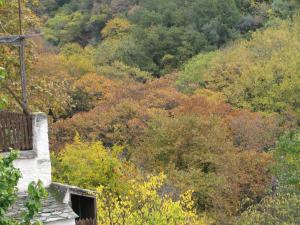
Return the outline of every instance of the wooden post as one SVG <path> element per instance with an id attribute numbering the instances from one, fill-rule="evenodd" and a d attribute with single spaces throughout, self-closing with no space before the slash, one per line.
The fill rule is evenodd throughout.
<path id="1" fill-rule="evenodd" d="M 24 49 L 25 41 L 23 38 L 20 42 L 20 47 L 19 51 L 20 59 L 20 69 L 21 73 L 22 91 L 22 106 L 24 113 L 28 114 L 27 113 L 28 111 L 27 108 L 27 99 L 26 82 L 27 84 L 26 77 L 25 60 L 25 56 Z"/>
<path id="2" fill-rule="evenodd" d="M 21 0 L 18 0 L 18 4 L 19 18 L 19 33 L 21 36 L 23 32 L 22 29 L 22 9 Z"/>
<path id="3" fill-rule="evenodd" d="M 26 115 L 28 113 L 27 106 L 27 99 L 26 82 L 27 84 L 26 77 L 25 58 L 25 50 L 24 52 L 25 46 L 25 38 L 21 38 L 20 42 L 19 51 L 20 68 L 22 87 L 22 105 L 23 111 Z M 23 35 L 22 26 L 22 9 L 21 0 L 18 0 L 19 14 L 19 33 L 21 37 Z"/>
<path id="4" fill-rule="evenodd" d="M 0 37 L 0 44 L 6 44 L 17 45 L 19 48 L 19 53 L 20 73 L 21 77 L 22 97 L 22 102 L 18 97 L 7 85 L 3 84 L 4 86 L 8 91 L 14 98 L 21 107 L 25 115 L 29 115 L 27 104 L 27 94 L 26 85 L 27 81 L 26 76 L 25 55 L 25 50 L 26 38 L 30 38 L 32 36 L 36 36 L 36 34 L 30 35 L 23 35 L 23 31 L 22 26 L 23 26 L 22 19 L 22 12 L 23 14 L 22 4 L 21 0 L 18 0 L 18 4 L 19 30 L 19 35 L 1 36 Z"/>

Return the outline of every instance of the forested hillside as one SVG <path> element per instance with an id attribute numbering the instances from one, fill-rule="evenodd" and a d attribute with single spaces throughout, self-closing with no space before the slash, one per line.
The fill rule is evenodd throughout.
<path id="1" fill-rule="evenodd" d="M 43 36 L 34 38 L 27 43 L 28 89 L 30 111 L 43 111 L 49 114 L 53 173 L 53 178 L 57 181 L 96 190 L 98 194 L 98 224 L 205 225 L 209 224 L 274 225 L 292 225 L 300 223 L 300 67 L 300 2 L 296 0 L 86 0 L 43 0 L 37 5 L 34 1 L 24 0 L 26 7 L 24 13 L 26 32 L 42 32 Z M 9 87 L 18 93 L 19 89 L 18 66 L 16 47 L 0 47 L 0 66 L 4 68 L 0 74 L 2 104 L 6 109 L 17 110 L 18 105 L 5 87 Z M 5 1 L 0 7 L 0 35 L 17 32 L 14 19 L 17 5 L 11 1 Z"/>
<path id="2" fill-rule="evenodd" d="M 45 38 L 56 45 L 63 45 L 70 42 L 76 42 L 83 46 L 90 44 L 95 46 L 95 61 L 97 65 L 109 64 L 117 60 L 129 65 L 151 72 L 157 76 L 164 74 L 179 66 L 188 59 L 198 53 L 210 51 L 218 48 L 229 42 L 243 36 L 247 36 L 248 31 L 253 31 L 270 23 L 272 18 L 278 16 L 284 18 L 290 17 L 295 9 L 297 3 L 278 0 L 274 1 L 232 0 L 215 0 L 211 1 L 203 0 L 123 0 L 70 0 L 62 1 L 44 0 L 44 10 L 47 14 L 48 19 L 44 28 Z"/>

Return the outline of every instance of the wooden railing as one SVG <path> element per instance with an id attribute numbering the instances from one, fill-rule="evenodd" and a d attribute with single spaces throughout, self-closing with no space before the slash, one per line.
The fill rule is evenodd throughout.
<path id="1" fill-rule="evenodd" d="M 33 143 L 32 138 L 33 140 L 32 123 L 32 117 L 19 113 L 10 112 L 4 111 L 0 111 L 0 153 L 9 151 L 11 149 L 22 150 L 20 151 L 29 150 L 33 150 Z"/>
<path id="2" fill-rule="evenodd" d="M 78 219 L 80 220 L 76 220 L 76 225 L 97 225 L 96 220 L 97 219 Z"/>

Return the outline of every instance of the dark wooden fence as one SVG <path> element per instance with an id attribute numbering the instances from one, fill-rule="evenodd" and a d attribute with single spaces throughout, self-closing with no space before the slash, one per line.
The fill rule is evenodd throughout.
<path id="1" fill-rule="evenodd" d="M 76 220 L 76 225 L 97 225 L 96 220 L 97 219 L 78 219 L 80 220 Z"/>
<path id="2" fill-rule="evenodd" d="M 10 112 L 4 111 L 0 111 L 0 153 L 9 151 L 10 148 L 23 151 L 26 150 L 33 150 L 32 136 L 33 138 L 32 125 L 32 117 L 19 113 Z"/>

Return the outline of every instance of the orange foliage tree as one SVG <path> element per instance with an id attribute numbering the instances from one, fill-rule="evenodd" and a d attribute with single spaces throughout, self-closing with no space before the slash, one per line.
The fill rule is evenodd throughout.
<path id="1" fill-rule="evenodd" d="M 266 189 L 270 182 L 270 174 L 268 167 L 272 160 L 269 154 L 262 151 L 273 145 L 280 130 L 275 116 L 268 116 L 244 110 L 238 110 L 225 103 L 224 99 L 220 94 L 202 90 L 191 96 L 178 92 L 172 85 L 173 81 L 171 76 L 156 80 L 149 80 L 145 84 L 136 82 L 131 79 L 111 80 L 95 73 L 89 73 L 78 79 L 73 83 L 75 87 L 80 88 L 94 97 L 94 108 L 87 112 L 76 113 L 72 118 L 58 121 L 52 125 L 51 143 L 53 148 L 59 150 L 66 143 L 71 143 L 76 131 L 86 140 L 102 140 L 105 146 L 112 146 L 117 143 L 126 147 L 122 155 L 148 173 L 165 172 L 169 178 L 170 195 L 176 198 L 181 191 L 192 189 L 196 190 L 194 195 L 199 211 L 207 211 L 211 213 L 220 221 L 229 221 L 230 217 L 237 214 L 250 204 L 257 202 L 264 196 Z"/>

